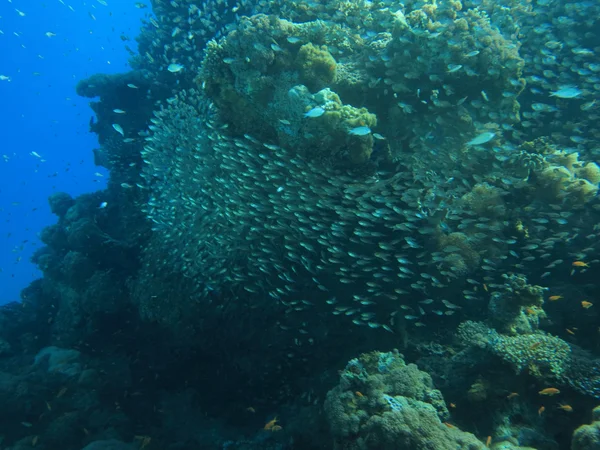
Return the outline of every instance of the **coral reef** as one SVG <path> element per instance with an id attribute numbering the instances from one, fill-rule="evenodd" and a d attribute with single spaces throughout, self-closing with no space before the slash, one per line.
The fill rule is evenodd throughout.
<path id="1" fill-rule="evenodd" d="M 312 43 L 323 40 L 322 23 L 293 24 L 284 20 L 260 15 L 244 19 L 240 27 L 230 33 L 218 42 L 210 41 L 202 68 L 201 82 L 208 96 L 219 106 L 221 114 L 238 132 L 247 133 L 264 142 L 274 141 L 311 159 L 357 165 L 367 162 L 372 153 L 373 141 L 370 131 L 377 123 L 376 117 L 365 108 L 359 108 L 343 103 L 338 95 L 330 89 L 336 76 L 336 62 L 325 46 L 318 46 Z M 360 127 L 367 127 L 369 131 L 363 135 L 353 135 L 352 130 Z M 258 34 L 263 42 L 256 42 L 254 38 Z"/>
<path id="2" fill-rule="evenodd" d="M 95 75 L 78 83 L 78 94 L 92 99 L 90 130 L 99 136 L 94 161 L 110 170 L 107 189 L 75 197 L 59 192 L 48 199 L 58 222 L 39 233 L 44 246 L 32 258 L 44 275 L 22 292 L 22 303 L 0 307 L 0 440 L 3 448 L 77 450 L 102 448 L 175 449 L 474 448 L 560 450 L 570 448 L 571 436 L 600 396 L 598 283 L 600 223 L 598 147 L 598 5 L 588 2 L 494 0 L 434 1 L 239 1 L 153 1 L 130 61 L 133 70 L 124 74 Z M 597 421 L 574 432 L 573 449 L 594 446 Z"/>
<path id="3" fill-rule="evenodd" d="M 531 333 L 539 327 L 539 318 L 544 316 L 543 310 L 541 309 L 544 302 L 543 297 L 543 288 L 539 286 L 534 286 L 528 285 L 525 277 L 512 274 L 514 275 L 504 275 L 505 281 L 504 285 L 499 290 L 492 293 L 488 307 L 491 319 L 496 330 L 509 335 L 522 334 L 527 334 Z"/>
<path id="4" fill-rule="evenodd" d="M 583 425 L 576 429 L 573 435 L 571 446 L 571 450 L 592 450 L 600 448 L 600 407 L 596 407 L 592 412 L 592 423 L 588 425 Z"/>
<path id="5" fill-rule="evenodd" d="M 433 447 L 437 449 L 452 449 L 456 448 L 481 449 L 486 447 L 472 435 L 461 431 L 456 427 L 445 422 L 449 417 L 449 413 L 441 393 L 434 388 L 430 376 L 412 364 L 407 365 L 399 354 L 395 351 L 387 353 L 372 352 L 350 361 L 340 376 L 340 384 L 327 394 L 325 409 L 334 439 L 336 449 L 413 449 Z"/>

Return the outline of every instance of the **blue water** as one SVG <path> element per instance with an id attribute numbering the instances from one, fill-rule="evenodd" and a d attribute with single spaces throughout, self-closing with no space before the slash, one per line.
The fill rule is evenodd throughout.
<path id="1" fill-rule="evenodd" d="M 140 19 L 147 10 L 136 9 L 133 0 L 112 0 L 105 6 L 97 1 L 63 1 L 3 0 L 0 5 L 0 75 L 9 76 L 11 81 L 0 81 L 0 304 L 18 300 L 20 291 L 41 274 L 29 261 L 32 254 L 41 244 L 38 234 L 42 228 L 56 221 L 48 208 L 47 197 L 53 192 L 64 191 L 74 195 L 104 188 L 108 172 L 93 165 L 92 149 L 97 145 L 97 137 L 88 132 L 88 125 L 92 112 L 86 99 L 78 98 L 74 88 L 78 81 L 95 73 L 114 73 L 128 70 L 126 45 L 136 51 L 136 41 L 122 42 L 120 34 L 134 38 L 140 28 Z M 48 38 L 47 32 L 57 34 Z"/>

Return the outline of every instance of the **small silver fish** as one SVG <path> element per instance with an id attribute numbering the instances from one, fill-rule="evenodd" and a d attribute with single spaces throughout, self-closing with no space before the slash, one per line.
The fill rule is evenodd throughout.
<path id="1" fill-rule="evenodd" d="M 176 73 L 181 71 L 185 67 L 182 65 L 173 63 L 168 66 L 167 70 L 172 73 Z"/>
<path id="2" fill-rule="evenodd" d="M 316 118 L 322 116 L 325 112 L 325 111 L 322 107 L 318 106 L 313 108 L 304 114 L 304 117 L 311 118 Z"/>
<path id="3" fill-rule="evenodd" d="M 574 86 L 563 86 L 558 90 L 550 93 L 550 97 L 556 97 L 566 99 L 570 99 L 578 97 L 582 94 L 581 90 Z"/>
<path id="4" fill-rule="evenodd" d="M 365 126 L 360 126 L 362 127 L 357 127 L 350 130 L 349 129 L 349 134 L 352 135 L 359 136 L 363 136 L 367 135 L 371 133 L 371 129 L 369 127 Z"/>
<path id="5" fill-rule="evenodd" d="M 448 73 L 452 73 L 456 72 L 462 68 L 463 66 L 459 64 L 448 64 L 447 69 L 448 67 Z"/>
<path id="6" fill-rule="evenodd" d="M 468 146 L 471 146 L 480 145 L 484 144 L 492 140 L 496 135 L 495 133 L 491 132 L 484 132 L 479 135 L 465 144 Z"/>
<path id="7" fill-rule="evenodd" d="M 124 131 L 122 127 L 118 124 L 112 124 L 113 129 L 123 136 L 124 138 Z"/>

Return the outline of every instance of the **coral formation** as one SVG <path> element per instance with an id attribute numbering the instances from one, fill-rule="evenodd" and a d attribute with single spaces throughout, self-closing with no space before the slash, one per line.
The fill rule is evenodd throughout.
<path id="1" fill-rule="evenodd" d="M 571 450 L 592 450 L 600 448 L 600 407 L 596 407 L 592 412 L 592 423 L 588 425 L 583 425 L 576 429 L 572 436 Z"/>
<path id="2" fill-rule="evenodd" d="M 544 316 L 543 310 L 541 309 L 544 302 L 543 297 L 543 288 L 539 286 L 534 286 L 527 284 L 526 277 L 512 274 L 510 275 L 504 275 L 505 283 L 500 289 L 492 293 L 488 307 L 491 319 L 496 330 L 509 335 L 522 334 L 527 334 L 531 333 L 539 327 L 539 318 Z"/>
<path id="3" fill-rule="evenodd" d="M 316 91 L 331 85 L 336 75 L 336 62 L 325 46 L 317 47 L 310 42 L 301 46 L 298 52 L 295 63 L 299 68 L 301 80 L 311 91 Z"/>
<path id="4" fill-rule="evenodd" d="M 367 2 L 359 1 L 237 2 L 153 1 L 127 74 L 95 75 L 78 83 L 77 93 L 92 99 L 90 129 L 99 137 L 93 160 L 111 171 L 106 190 L 74 197 L 60 192 L 48 199 L 58 222 L 39 233 L 43 246 L 32 258 L 44 275 L 22 292 L 22 303 L 0 307 L 0 437 L 7 449 L 145 448 L 158 449 L 479 448 L 569 449 L 571 435 L 600 393 L 600 361 L 597 357 L 599 200 L 598 131 L 598 17 L 600 6 L 592 2 L 527 2 L 518 0 Z M 574 433 L 573 449 L 596 444 L 596 421 Z M 373 349 L 401 347 L 405 357 Z M 338 381 L 334 368 L 345 366 Z"/>
<path id="5" fill-rule="evenodd" d="M 340 383 L 328 393 L 325 403 L 325 410 L 334 439 L 336 449 L 410 449 L 432 447 L 439 449 L 463 448 L 468 449 L 482 449 L 486 447 L 472 435 L 448 424 L 449 413 L 441 393 L 435 389 L 429 375 L 421 371 L 413 364 L 407 365 L 397 351 L 386 353 L 372 352 L 350 361 L 340 376 Z"/>

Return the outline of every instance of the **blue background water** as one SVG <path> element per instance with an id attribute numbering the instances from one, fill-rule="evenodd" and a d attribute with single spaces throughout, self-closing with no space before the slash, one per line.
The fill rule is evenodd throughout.
<path id="1" fill-rule="evenodd" d="M 128 70 L 126 45 L 136 51 L 136 41 L 123 42 L 120 37 L 122 33 L 134 40 L 142 18 L 150 9 L 137 9 L 133 0 L 108 0 L 108 7 L 96 1 L 63 1 L 1 0 L 0 7 L 0 75 L 10 76 L 11 81 L 0 81 L 0 304 L 19 299 L 20 290 L 42 274 L 29 261 L 33 252 L 42 245 L 37 235 L 43 227 L 56 222 L 56 217 L 50 213 L 47 198 L 52 192 L 63 191 L 75 195 L 104 188 L 108 174 L 104 169 L 94 166 L 92 150 L 97 144 L 95 136 L 87 131 L 92 112 L 88 105 L 89 100 L 77 97 L 74 87 L 78 81 L 98 72 L 113 73 Z M 46 37 L 47 32 L 56 33 L 55 37 Z M 22 11 L 26 15 L 21 17 L 15 9 Z M 42 158 L 35 157 L 30 152 L 37 152 Z"/>

